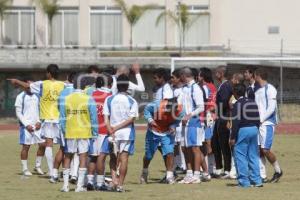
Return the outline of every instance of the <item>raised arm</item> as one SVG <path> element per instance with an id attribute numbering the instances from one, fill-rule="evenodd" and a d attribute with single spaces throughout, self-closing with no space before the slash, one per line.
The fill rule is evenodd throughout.
<path id="1" fill-rule="evenodd" d="M 140 65 L 136 63 L 134 65 L 133 63 L 132 70 L 135 74 L 136 80 L 137 80 L 137 84 L 130 82 L 129 83 L 129 90 L 133 90 L 143 92 L 145 91 L 145 88 L 144 83 L 142 77 L 140 73 Z"/>

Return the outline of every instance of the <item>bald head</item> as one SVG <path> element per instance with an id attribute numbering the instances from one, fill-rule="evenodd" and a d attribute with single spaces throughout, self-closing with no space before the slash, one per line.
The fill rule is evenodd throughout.
<path id="1" fill-rule="evenodd" d="M 119 67 L 118 65 L 117 71 L 117 75 L 119 75 L 124 74 L 128 76 L 130 72 L 130 70 L 128 66 L 126 65 L 120 65 Z"/>

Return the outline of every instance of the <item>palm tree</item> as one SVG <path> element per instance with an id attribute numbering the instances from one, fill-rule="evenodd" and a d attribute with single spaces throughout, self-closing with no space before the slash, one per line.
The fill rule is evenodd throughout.
<path id="1" fill-rule="evenodd" d="M 158 25 L 163 18 L 163 17 L 167 17 L 171 19 L 177 26 L 179 30 L 180 54 L 181 56 L 185 46 L 185 39 L 187 31 L 191 28 L 195 21 L 202 15 L 206 15 L 208 13 L 200 13 L 191 15 L 188 10 L 188 6 L 185 4 L 180 3 L 178 7 L 178 11 L 173 12 L 169 10 L 163 12 L 158 16 L 156 21 L 156 25 Z"/>
<path id="2" fill-rule="evenodd" d="M 48 41 L 51 46 L 52 44 L 52 23 L 54 16 L 58 13 L 59 9 L 59 5 L 58 4 L 59 0 L 33 0 L 38 4 L 36 5 L 40 6 L 44 13 L 47 15 L 48 19 L 48 35 L 49 41 Z"/>
<path id="3" fill-rule="evenodd" d="M 128 7 L 124 1 L 125 0 L 115 0 L 116 4 L 120 7 L 123 13 L 124 13 L 127 20 L 130 25 L 130 50 L 132 50 L 133 40 L 133 28 L 135 24 L 136 24 L 146 11 L 155 7 L 156 6 L 152 4 L 144 5 L 145 6 L 133 5 L 132 7 L 128 8 Z"/>
<path id="4" fill-rule="evenodd" d="M 3 27 L 3 23 L 5 15 L 6 10 L 10 7 L 13 1 L 14 0 L 0 0 L 0 24 L 1 22 L 0 26 L 1 30 L 0 39 L 2 41 L 0 41 L 2 45 L 4 43 L 3 38 L 4 40 L 3 36 L 4 38 L 3 34 L 4 36 Z"/>

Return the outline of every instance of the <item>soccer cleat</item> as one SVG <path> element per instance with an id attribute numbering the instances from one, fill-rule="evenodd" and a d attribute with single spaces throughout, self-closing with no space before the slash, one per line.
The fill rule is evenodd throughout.
<path id="1" fill-rule="evenodd" d="M 72 176 L 69 181 L 70 183 L 75 185 L 76 183 L 77 185 L 77 177 L 73 176 Z"/>
<path id="2" fill-rule="evenodd" d="M 181 184 L 189 184 L 192 180 L 193 177 L 185 176 L 184 179 L 183 179 L 177 183 Z"/>
<path id="3" fill-rule="evenodd" d="M 274 174 L 272 178 L 269 182 L 272 183 L 277 183 L 279 181 L 283 174 L 282 170 L 280 173 L 276 172 Z"/>
<path id="4" fill-rule="evenodd" d="M 68 186 L 64 186 L 61 188 L 61 192 L 69 192 L 69 187 Z"/>
<path id="5" fill-rule="evenodd" d="M 94 191 L 95 189 L 95 187 L 93 183 L 88 182 L 86 186 L 88 192 L 89 191 Z"/>
<path id="6" fill-rule="evenodd" d="M 171 185 L 175 183 L 175 177 L 174 176 L 170 178 L 166 178 L 166 184 L 167 184 Z"/>
<path id="7" fill-rule="evenodd" d="M 38 175 L 44 175 L 45 174 L 40 167 L 35 167 L 34 170 Z"/>
<path id="8" fill-rule="evenodd" d="M 148 174 L 144 174 L 144 172 L 140 177 L 140 184 L 147 184 L 148 182 Z"/>
<path id="9" fill-rule="evenodd" d="M 75 190 L 75 192 L 86 192 L 87 190 L 87 189 L 81 186 L 79 188 L 78 186 Z"/>
<path id="10" fill-rule="evenodd" d="M 221 175 L 221 179 L 230 179 L 230 173 L 225 171 L 226 172 Z"/>
<path id="11" fill-rule="evenodd" d="M 201 179 L 201 181 L 206 182 L 207 182 L 211 181 L 211 177 L 210 174 L 202 174 Z"/>
<path id="12" fill-rule="evenodd" d="M 201 183 L 201 179 L 200 178 L 192 177 L 189 183 L 187 184 L 197 184 Z"/>
<path id="13" fill-rule="evenodd" d="M 59 182 L 59 178 L 58 177 L 54 177 L 52 176 L 49 180 L 50 183 L 54 183 L 54 184 L 58 182 Z"/>
<path id="14" fill-rule="evenodd" d="M 121 193 L 125 192 L 124 188 L 121 186 L 117 186 L 116 191 L 116 192 L 120 192 Z"/>
<path id="15" fill-rule="evenodd" d="M 24 176 L 32 176 L 32 173 L 27 169 L 28 170 L 24 170 L 23 173 Z"/>

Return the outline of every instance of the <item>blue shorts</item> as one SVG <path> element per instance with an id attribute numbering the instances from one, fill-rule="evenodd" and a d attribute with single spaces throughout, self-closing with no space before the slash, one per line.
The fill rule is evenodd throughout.
<path id="1" fill-rule="evenodd" d="M 213 135 L 213 133 L 214 127 L 206 127 L 205 130 L 205 140 L 211 140 L 211 139 Z"/>
<path id="2" fill-rule="evenodd" d="M 151 160 L 153 157 L 158 148 L 159 144 L 161 144 L 161 147 L 163 156 L 165 156 L 169 154 L 174 153 L 174 147 L 175 139 L 173 135 L 160 136 L 153 134 L 153 132 L 152 131 L 148 129 L 146 134 L 145 145 L 145 155 L 147 160 Z"/>
<path id="3" fill-rule="evenodd" d="M 89 155 L 94 156 L 99 156 L 101 152 L 102 153 L 109 154 L 110 152 L 110 147 L 107 135 L 98 135 L 98 137 L 94 139 L 90 139 L 89 148 Z"/>
<path id="4" fill-rule="evenodd" d="M 185 129 L 184 136 L 183 141 L 184 139 L 183 146 L 186 147 L 194 147 L 201 146 L 205 139 L 205 134 L 203 128 L 199 127 L 186 127 Z"/>

